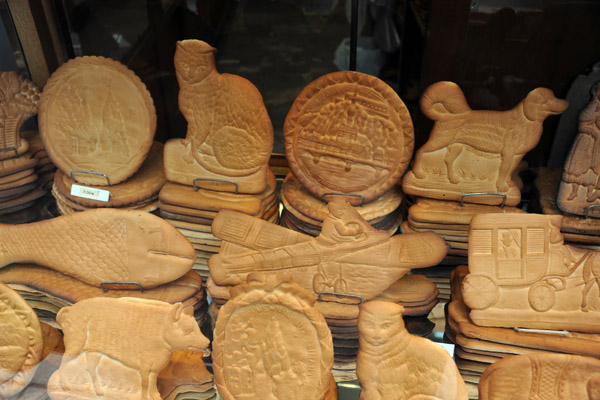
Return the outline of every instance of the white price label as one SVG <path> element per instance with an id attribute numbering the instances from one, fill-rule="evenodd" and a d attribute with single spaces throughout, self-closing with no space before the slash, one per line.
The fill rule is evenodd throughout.
<path id="1" fill-rule="evenodd" d="M 105 202 L 108 202 L 110 197 L 110 192 L 106 190 L 82 186 L 73 184 L 71 188 L 71 195 L 74 196 Z"/>

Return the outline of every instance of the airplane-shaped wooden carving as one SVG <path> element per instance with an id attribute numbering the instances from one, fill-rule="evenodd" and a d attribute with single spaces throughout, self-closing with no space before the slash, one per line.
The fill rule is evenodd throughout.
<path id="1" fill-rule="evenodd" d="M 329 204 L 329 216 L 325 219 L 320 235 L 315 238 L 241 213 L 229 210 L 221 210 L 212 224 L 212 233 L 223 241 L 219 254 L 212 256 L 209 261 L 211 277 L 217 285 L 225 286 L 243 283 L 250 272 L 259 271 L 266 274 L 290 273 L 296 283 L 316 295 L 323 292 L 331 292 L 347 295 L 358 295 L 367 300 L 377 296 L 413 268 L 423 268 L 438 264 L 447 254 L 447 246 L 444 240 L 433 232 L 425 232 L 392 236 L 386 231 L 379 231 L 370 226 L 346 200 L 334 199 Z M 336 302 L 355 302 L 355 299 L 336 296 Z"/>

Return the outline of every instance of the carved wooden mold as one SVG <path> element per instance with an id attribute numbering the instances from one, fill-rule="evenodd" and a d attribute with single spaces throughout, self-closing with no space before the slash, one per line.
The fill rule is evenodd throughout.
<path id="1" fill-rule="evenodd" d="M 179 87 L 179 108 L 189 124 L 186 139 L 172 139 L 165 144 L 165 173 L 169 181 L 222 191 L 246 193 L 259 193 L 265 189 L 267 182 L 268 161 L 272 151 L 273 141 L 273 128 L 261 95 L 251 82 L 240 76 L 228 74 L 219 74 L 216 68 L 214 57 L 214 48 L 201 40 L 186 40 L 178 42 L 174 60 Z"/>
<path id="2" fill-rule="evenodd" d="M 251 399 L 303 399 L 310 400 L 326 398 L 331 386 L 331 369 L 333 365 L 333 345 L 330 331 L 324 318 L 314 307 L 315 299 L 306 291 L 294 283 L 289 275 L 268 276 L 258 273 L 248 275 L 247 283 L 231 288 L 231 299 L 220 310 L 215 330 L 213 346 L 213 357 L 215 380 L 219 392 L 225 400 L 244 398 Z"/>
<path id="3" fill-rule="evenodd" d="M 597 207 L 600 207 L 600 151 L 600 81 L 591 89 L 592 99 L 579 116 L 579 132 L 575 139 L 565 163 L 557 199 L 557 204 L 563 212 L 580 215 L 588 215 L 594 217 L 600 216 Z"/>
<path id="4" fill-rule="evenodd" d="M 544 329 L 562 329 L 593 333 L 600 333 L 600 298 L 598 285 L 600 274 L 600 253 L 571 246 L 565 245 L 560 229 L 563 217 L 534 214 L 488 214 L 473 217 L 469 234 L 469 274 L 465 277 L 462 288 L 464 301 L 472 309 L 470 316 L 474 323 L 484 326 L 517 327 Z"/>
<path id="5" fill-rule="evenodd" d="M 211 276 L 217 285 L 225 286 L 243 283 L 250 272 L 259 271 L 267 274 L 290 273 L 296 283 L 315 295 L 321 292 L 332 292 L 349 295 L 359 295 L 368 300 L 381 293 L 413 268 L 420 268 L 435 265 L 441 261 L 446 254 L 447 248 L 443 239 L 433 232 L 427 232 L 392 236 L 386 231 L 379 231 L 370 226 L 346 200 L 337 198 L 329 202 L 329 214 L 325 220 L 320 234 L 315 238 L 243 214 L 228 210 L 220 211 L 212 225 L 213 234 L 223 241 L 219 254 L 211 257 L 209 263 Z M 357 299 L 337 296 L 334 301 L 355 303 Z"/>
<path id="6" fill-rule="evenodd" d="M 95 398 L 130 399 L 161 399 L 157 386 L 157 375 L 169 363 L 173 350 L 190 348 L 201 350 L 206 348 L 210 342 L 202 334 L 189 309 L 185 311 L 181 302 L 173 305 L 159 301 L 133 298 L 91 298 L 62 309 L 57 316 L 57 320 L 64 332 L 65 353 L 58 371 L 53 374 L 48 384 L 49 393 L 52 399 Z"/>
<path id="7" fill-rule="evenodd" d="M 445 200 L 461 200 L 464 194 L 485 192 L 498 193 L 506 196 L 506 205 L 517 205 L 520 201 L 520 191 L 511 177 L 525 153 L 536 146 L 542 133 L 542 124 L 546 117 L 564 112 L 569 102 L 554 97 L 553 92 L 545 88 L 538 88 L 530 92 L 525 99 L 511 110 L 505 111 L 471 110 L 460 88 L 452 82 L 442 81 L 428 87 L 421 98 L 421 108 L 424 114 L 435 121 L 429 140 L 417 151 L 413 169 L 403 177 L 403 188 L 406 193 Z M 496 205 L 501 203 L 502 197 L 476 196 L 464 197 L 464 201 Z"/>
<path id="8" fill-rule="evenodd" d="M 358 351 L 356 370 L 361 388 L 360 400 L 425 398 L 467 400 L 466 387 L 452 358 L 442 347 L 426 339 L 409 334 L 404 325 L 402 315 L 404 308 L 400 305 L 394 303 L 381 301 L 370 301 L 361 305 L 358 321 L 360 347 Z"/>

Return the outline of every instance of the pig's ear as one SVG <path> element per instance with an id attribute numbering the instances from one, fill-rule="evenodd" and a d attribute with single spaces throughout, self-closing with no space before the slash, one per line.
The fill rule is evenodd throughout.
<path id="1" fill-rule="evenodd" d="M 178 321 L 184 308 L 182 303 L 180 302 L 179 302 L 175 304 L 171 307 L 170 314 L 171 316 L 173 321 Z"/>

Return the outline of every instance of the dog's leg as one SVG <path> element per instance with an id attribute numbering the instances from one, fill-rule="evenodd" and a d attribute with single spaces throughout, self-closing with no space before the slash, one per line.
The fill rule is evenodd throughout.
<path id="1" fill-rule="evenodd" d="M 416 178 L 419 179 L 423 179 L 425 175 L 424 164 L 422 160 L 422 156 L 425 152 L 424 150 L 425 144 L 423 147 L 418 150 L 415 156 L 415 160 L 412 171 Z"/>
<path id="2" fill-rule="evenodd" d="M 501 163 L 498 177 L 496 183 L 496 188 L 499 193 L 503 193 L 508 191 L 510 187 L 510 183 L 512 183 L 512 179 L 510 175 L 514 170 L 521 159 L 523 155 L 512 155 L 508 153 L 503 152 L 501 155 Z"/>
<path id="3" fill-rule="evenodd" d="M 570 184 L 571 190 L 571 192 L 567 199 L 568 201 L 572 200 L 577 197 L 579 186 L 577 183 L 572 183 Z"/>
<path id="4" fill-rule="evenodd" d="M 426 170 L 425 168 L 425 164 L 423 160 L 423 155 L 427 153 L 433 152 L 441 149 L 447 146 L 452 138 L 449 139 L 444 137 L 443 135 L 434 135 L 433 132 L 428 141 L 420 148 L 416 152 L 414 165 L 412 171 L 417 179 L 424 179 Z"/>
<path id="5" fill-rule="evenodd" d="M 455 184 L 460 183 L 461 179 L 455 174 L 453 165 L 457 157 L 461 154 L 463 147 L 462 143 L 453 143 L 447 147 L 447 152 L 444 160 L 447 168 L 448 178 L 451 183 Z"/>
<path id="6" fill-rule="evenodd" d="M 587 202 L 593 202 L 599 198 L 600 198 L 600 190 L 595 189 L 593 186 L 589 185 L 588 187 L 587 194 L 586 198 Z"/>

